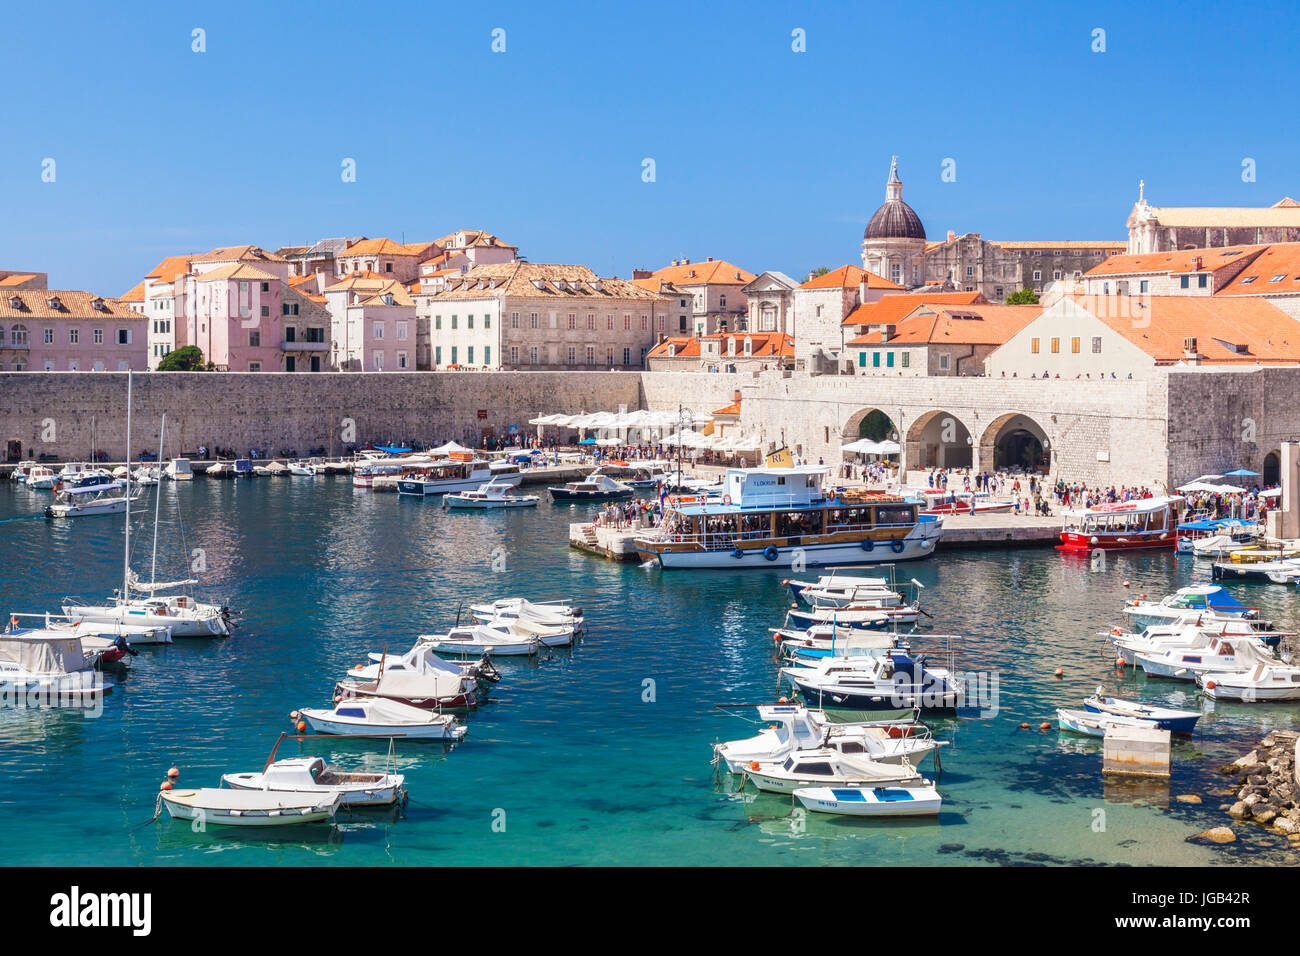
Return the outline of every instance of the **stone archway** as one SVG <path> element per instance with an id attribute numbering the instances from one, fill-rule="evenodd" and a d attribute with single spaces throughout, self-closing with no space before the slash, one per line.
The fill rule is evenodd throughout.
<path id="1" fill-rule="evenodd" d="M 1011 412 L 999 416 L 986 427 L 981 437 L 979 459 L 983 470 L 998 471 L 1021 470 L 1045 475 L 1051 473 L 1051 443 L 1045 429 L 1033 419 L 1021 413 Z"/>
<path id="2" fill-rule="evenodd" d="M 1280 454 L 1276 452 L 1269 452 L 1264 459 L 1262 469 L 1262 488 L 1272 488 L 1280 485 Z"/>
<path id="3" fill-rule="evenodd" d="M 841 434 L 844 441 L 849 442 L 861 438 L 865 438 L 878 442 L 885 439 L 899 441 L 896 423 L 889 412 L 877 407 L 861 409 L 849 418 Z"/>
<path id="4" fill-rule="evenodd" d="M 956 415 L 945 410 L 937 409 L 923 414 L 913 422 L 907 431 L 905 448 L 907 467 L 914 470 L 921 470 L 933 468 L 967 468 L 972 466 L 974 449 L 970 430 Z"/>

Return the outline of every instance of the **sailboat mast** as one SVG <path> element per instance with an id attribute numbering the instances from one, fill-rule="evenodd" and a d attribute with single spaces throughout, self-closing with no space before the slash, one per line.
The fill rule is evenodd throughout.
<path id="1" fill-rule="evenodd" d="M 130 459 L 131 443 L 131 417 L 133 372 L 128 368 L 128 394 L 126 444 L 125 524 L 123 579 L 123 600 L 129 600 L 130 521 L 131 481 Z"/>
<path id="2" fill-rule="evenodd" d="M 156 556 L 159 518 L 161 507 L 161 499 L 162 477 L 160 468 L 157 484 L 154 527 L 153 532 L 153 549 L 151 565 L 151 583 L 156 583 Z M 159 449 L 157 459 L 160 464 L 163 459 L 165 446 L 165 413 L 163 413 L 160 434 Z"/>

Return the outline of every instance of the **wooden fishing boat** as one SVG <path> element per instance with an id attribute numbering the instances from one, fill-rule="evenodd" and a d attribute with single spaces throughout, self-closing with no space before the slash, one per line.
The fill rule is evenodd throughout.
<path id="1" fill-rule="evenodd" d="M 1137 718 L 1153 722 L 1157 727 L 1174 733 L 1187 734 L 1192 733 L 1200 716 L 1200 712 L 1161 707 L 1100 695 L 1093 695 L 1084 700 L 1085 709 L 1090 712 Z"/>
<path id="2" fill-rule="evenodd" d="M 343 799 L 340 792 L 310 793 L 281 793 L 272 791 L 203 788 L 160 791 L 160 798 L 173 819 L 196 822 L 205 826 L 262 827 L 327 823 L 332 821 Z"/>
<path id="3" fill-rule="evenodd" d="M 222 782 L 232 789 L 282 794 L 315 795 L 339 794 L 341 806 L 385 806 L 405 801 L 404 775 L 398 774 L 351 772 L 327 765 L 321 757 L 293 757 L 269 763 L 262 772 L 229 773 L 222 776 Z"/>

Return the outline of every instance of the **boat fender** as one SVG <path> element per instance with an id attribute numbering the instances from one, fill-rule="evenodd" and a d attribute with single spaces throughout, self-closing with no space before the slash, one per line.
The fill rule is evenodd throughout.
<path id="1" fill-rule="evenodd" d="M 760 768 L 760 764 L 756 761 L 752 761 L 750 764 L 750 769 L 756 771 Z"/>
<path id="2" fill-rule="evenodd" d="M 1093 535 L 1090 539 L 1090 544 L 1091 544 L 1095 545 L 1099 543 L 1097 537 Z"/>
<path id="3" fill-rule="evenodd" d="M 737 548 L 730 554 L 734 558 L 743 558 L 744 554 L 742 549 Z"/>
<path id="4" fill-rule="evenodd" d="M 1205 684 L 1205 688 L 1208 690 L 1213 690 L 1217 686 L 1215 681 L 1207 681 Z"/>
<path id="5" fill-rule="evenodd" d="M 179 769 L 175 767 L 171 767 L 167 772 L 167 777 L 170 779 L 176 779 L 179 777 L 180 773 Z"/>
<path id="6" fill-rule="evenodd" d="M 299 721 L 296 725 L 296 729 L 299 733 L 303 733 L 307 730 L 307 725 L 305 721 Z"/>
<path id="7" fill-rule="evenodd" d="M 905 547 L 904 543 L 900 540 L 894 540 L 891 547 L 894 553 L 902 553 Z"/>
<path id="8" fill-rule="evenodd" d="M 289 716 L 290 720 L 297 720 L 299 716 L 299 712 L 295 710 L 291 712 Z"/>
<path id="9" fill-rule="evenodd" d="M 871 552 L 874 548 L 874 541 L 869 538 L 862 540 L 861 546 L 864 551 Z"/>
<path id="10" fill-rule="evenodd" d="M 773 546 L 769 546 L 764 550 L 763 554 L 766 559 L 770 561 L 776 560 L 778 556 L 778 550 Z"/>

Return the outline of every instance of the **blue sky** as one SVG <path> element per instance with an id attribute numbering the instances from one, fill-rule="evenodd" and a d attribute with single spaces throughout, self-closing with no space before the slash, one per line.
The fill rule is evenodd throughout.
<path id="1" fill-rule="evenodd" d="M 349 233 L 424 241 L 463 226 L 490 229 L 537 262 L 578 262 L 621 277 L 680 256 L 726 258 L 750 270 L 779 269 L 795 275 L 856 260 L 863 226 L 883 197 L 890 156 L 898 153 L 907 198 L 935 239 L 952 229 L 1007 240 L 1120 238 L 1141 177 L 1155 205 L 1267 205 L 1300 191 L 1296 166 L 1297 10 L 1283 5 L 1166 5 L 670 3 L 638 4 L 229 4 L 211 5 L 65 3 L 14 19 L 0 37 L 4 147 L 0 152 L 0 268 L 46 270 L 52 286 L 121 295 L 162 257 L 243 242 L 271 248 Z M 341 182 L 343 159 L 356 160 L 356 183 Z M 206 53 L 191 51 L 194 28 L 206 30 Z M 806 31 L 806 53 L 791 51 L 794 29 Z M 943 160 L 955 160 L 956 182 L 941 182 Z M 1091 52 L 1095 28 L 1105 29 L 1106 52 Z M 655 160 L 655 183 L 641 181 L 644 158 Z M 490 49 L 495 28 L 505 29 L 505 53 Z M 55 182 L 41 182 L 44 159 L 55 160 Z M 1241 181 L 1245 158 L 1256 163 L 1256 182 Z"/>

